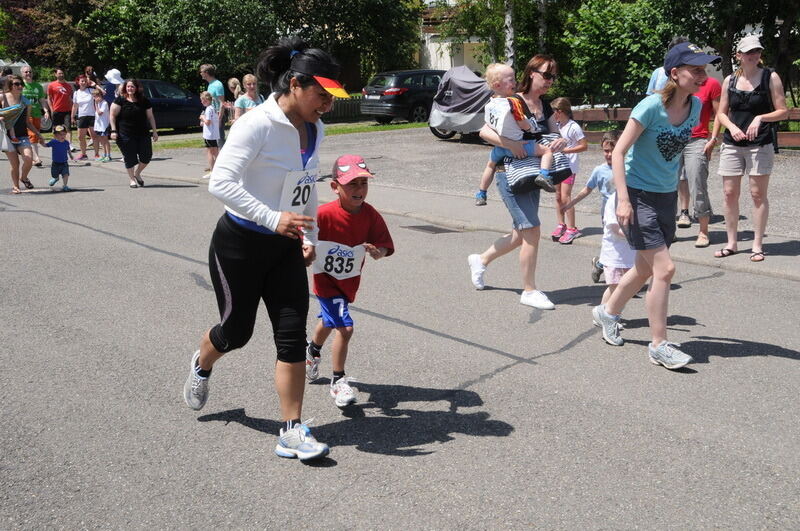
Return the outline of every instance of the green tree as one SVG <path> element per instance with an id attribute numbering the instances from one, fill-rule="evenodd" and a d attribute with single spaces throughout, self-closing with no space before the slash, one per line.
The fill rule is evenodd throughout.
<path id="1" fill-rule="evenodd" d="M 0 8 L 0 58 L 7 58 L 8 56 L 9 50 L 6 44 L 8 37 L 8 29 L 11 23 L 11 16 L 7 12 Z"/>

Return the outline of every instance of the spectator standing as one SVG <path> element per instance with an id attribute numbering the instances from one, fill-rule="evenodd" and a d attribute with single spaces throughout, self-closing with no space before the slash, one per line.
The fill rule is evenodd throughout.
<path id="1" fill-rule="evenodd" d="M 108 103 L 109 107 L 119 95 L 119 89 L 124 82 L 120 72 L 118 69 L 109 69 L 105 75 L 106 82 L 105 83 L 103 89 L 105 93 L 104 100 Z"/>
<path id="2" fill-rule="evenodd" d="M 55 80 L 48 85 L 47 90 L 47 105 L 52 113 L 52 120 L 53 126 L 58 125 L 64 125 L 67 132 L 70 144 L 72 147 L 72 123 L 70 119 L 72 111 L 72 107 L 73 103 L 72 98 L 74 90 L 72 84 L 66 81 L 64 70 L 60 68 L 54 68 L 54 74 Z"/>
<path id="3" fill-rule="evenodd" d="M 212 172 L 219 152 L 217 141 L 219 137 L 219 133 L 218 122 L 219 118 L 212 104 L 212 97 L 209 92 L 205 91 L 200 94 L 201 103 L 205 106 L 205 110 L 199 117 L 203 130 L 202 132 L 207 156 L 207 172 Z M 209 178 L 211 173 L 206 173 L 202 178 Z"/>
<path id="4" fill-rule="evenodd" d="M 151 102 L 145 97 L 142 84 L 136 79 L 127 79 L 123 85 L 122 95 L 117 97 L 111 107 L 110 113 L 111 139 L 117 142 L 124 159 L 124 163 L 130 179 L 130 188 L 144 187 L 144 183 L 141 174 L 152 158 L 152 146 L 151 141 L 158 141 L 158 136 Z"/>
<path id="5" fill-rule="evenodd" d="M 219 133 L 218 145 L 221 150 L 225 141 L 225 117 L 224 113 L 225 107 L 224 95 L 225 93 L 223 83 L 216 78 L 216 70 L 214 65 L 208 64 L 204 64 L 200 66 L 200 77 L 209 84 L 207 90 L 212 96 L 212 103 L 219 116 Z"/>
<path id="6" fill-rule="evenodd" d="M 33 80 L 33 72 L 30 66 L 26 65 L 21 68 L 21 74 L 25 84 L 23 91 L 23 96 L 30 102 L 31 108 L 31 121 L 37 132 L 41 130 L 42 117 L 50 118 L 49 110 L 47 106 L 46 94 L 41 84 Z M 39 157 L 38 150 L 40 139 L 40 135 L 28 130 L 28 136 L 32 146 L 33 164 L 38 167 L 42 167 L 42 162 Z"/>
<path id="7" fill-rule="evenodd" d="M 103 90 L 98 87 L 92 91 L 95 109 L 95 120 L 94 124 L 95 142 L 95 146 L 99 143 L 102 148 L 103 152 L 100 162 L 106 163 L 111 161 L 111 150 L 109 136 L 110 138 L 110 109 L 109 104 L 105 101 Z"/>
<path id="8" fill-rule="evenodd" d="M 236 98 L 234 105 L 234 122 L 251 109 L 264 102 L 264 98 L 257 92 L 257 78 L 252 74 L 247 74 L 243 77 L 243 81 L 245 92 Z"/>

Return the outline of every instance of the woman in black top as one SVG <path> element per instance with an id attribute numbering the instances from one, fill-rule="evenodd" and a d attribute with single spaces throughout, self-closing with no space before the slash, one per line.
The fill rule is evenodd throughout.
<path id="1" fill-rule="evenodd" d="M 753 200 L 753 220 L 754 236 L 750 259 L 753 263 L 764 261 L 762 242 L 769 210 L 767 191 L 774 156 L 773 141 L 773 123 L 785 119 L 788 114 L 782 82 L 778 74 L 763 67 L 761 60 L 762 47 L 757 35 L 748 35 L 741 40 L 737 48 L 736 57 L 741 66 L 732 76 L 728 76 L 722 83 L 723 88 L 716 118 L 726 128 L 720 154 L 719 174 L 723 179 L 724 204 L 727 238 L 727 245 L 714 253 L 717 258 L 724 258 L 738 252 L 737 241 L 741 179 L 743 175 L 749 174 L 750 193 Z"/>
<path id="2" fill-rule="evenodd" d="M 110 113 L 111 140 L 115 140 L 123 155 L 126 169 L 129 175 L 131 188 L 144 187 L 144 182 L 140 174 L 152 159 L 152 146 L 151 141 L 159 141 L 151 103 L 143 94 L 143 87 L 137 79 L 129 79 L 123 84 L 122 95 L 116 98 L 111 106 Z"/>

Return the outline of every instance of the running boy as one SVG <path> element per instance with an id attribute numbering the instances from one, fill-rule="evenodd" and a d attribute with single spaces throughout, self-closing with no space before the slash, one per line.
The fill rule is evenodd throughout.
<path id="1" fill-rule="evenodd" d="M 41 142 L 44 146 L 52 148 L 51 178 L 48 183 L 52 188 L 62 177 L 62 191 L 67 192 L 72 191 L 68 184 L 70 174 L 68 161 L 73 158 L 70 148 L 70 143 L 66 140 L 67 134 L 67 128 L 63 125 L 56 125 L 53 129 L 53 138 L 45 144 L 42 138 Z"/>
<path id="2" fill-rule="evenodd" d="M 605 209 L 608 199 L 614 192 L 614 186 L 611 165 L 611 161 L 612 153 L 621 133 L 619 130 L 605 132 L 602 138 L 601 144 L 606 163 L 601 164 L 594 168 L 590 177 L 584 188 L 576 195 L 576 197 L 561 207 L 562 213 L 573 207 L 585 198 L 596 188 L 600 191 L 601 197 L 601 223 L 603 223 Z M 592 280 L 596 283 L 600 282 L 600 277 L 603 271 L 603 266 L 598 257 L 592 257 Z"/>
<path id="3" fill-rule="evenodd" d="M 575 223 L 575 212 L 573 207 L 562 211 L 561 207 L 570 202 L 572 189 L 579 169 L 578 162 L 578 153 L 586 151 L 588 147 L 588 142 L 581 128 L 573 119 L 570 101 L 566 98 L 560 97 L 552 101 L 553 115 L 558 125 L 560 134 L 567 141 L 567 145 L 562 151 L 566 156 L 569 162 L 571 175 L 560 183 L 555 185 L 556 190 L 557 216 L 557 227 L 551 234 L 552 240 L 563 244 L 571 244 L 573 240 L 581 234 Z"/>
<path id="4" fill-rule="evenodd" d="M 220 137 L 219 126 L 219 114 L 214 107 L 212 95 L 207 90 L 200 94 L 201 103 L 205 106 L 205 110 L 199 117 L 201 125 L 203 126 L 203 137 L 206 149 L 208 169 L 208 173 L 202 177 L 208 178 L 214 167 L 219 151 L 218 142 Z"/>
<path id="5" fill-rule="evenodd" d="M 103 90 L 99 88 L 95 88 L 92 93 L 94 98 L 95 114 L 94 131 L 103 153 L 99 161 L 105 163 L 111 161 L 111 157 L 110 131 L 109 106 L 105 99 L 105 94 Z"/>
<path id="6" fill-rule="evenodd" d="M 516 83 L 514 72 L 512 68 L 506 65 L 498 63 L 488 65 L 485 75 L 486 81 L 494 94 L 491 100 L 485 105 L 485 122 L 499 135 L 514 140 L 526 139 L 525 133 L 531 133 L 532 125 L 526 117 L 518 100 L 511 98 L 514 94 Z M 487 195 L 487 190 L 493 179 L 497 164 L 506 157 L 513 156 L 509 151 L 498 147 L 493 147 L 490 158 L 482 174 L 478 191 L 475 195 L 476 205 L 481 206 L 486 205 Z M 540 177 L 536 181 L 541 187 L 551 192 L 555 189 L 548 179 L 549 170 L 552 166 L 553 156 L 549 147 L 531 142 L 525 144 L 527 155 L 541 157 L 541 170 Z M 511 120 L 504 119 L 508 116 L 512 116 Z"/>
<path id="7" fill-rule="evenodd" d="M 373 177 L 362 157 L 355 155 L 343 155 L 338 158 L 333 167 L 331 187 L 338 199 L 321 206 L 318 211 L 319 242 L 316 248 L 316 259 L 313 264 L 313 287 L 321 308 L 320 317 L 306 351 L 306 377 L 310 382 L 319 378 L 320 351 L 325 341 L 335 328 L 336 332 L 332 348 L 332 363 L 333 375 L 331 379 L 330 393 L 338 407 L 345 407 L 357 401 L 356 394 L 345 375 L 345 365 L 349 343 L 353 333 L 353 322 L 347 306 L 354 301 L 360 282 L 361 271 L 367 253 L 375 260 L 394 254 L 393 242 L 383 218 L 372 206 L 365 202 L 368 190 L 368 179 Z"/>

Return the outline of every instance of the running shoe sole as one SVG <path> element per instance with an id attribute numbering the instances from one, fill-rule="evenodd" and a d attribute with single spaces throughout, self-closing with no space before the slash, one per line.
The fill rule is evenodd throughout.
<path id="1" fill-rule="evenodd" d="M 301 461 L 311 460 L 320 458 L 326 456 L 330 453 L 330 448 L 326 446 L 320 450 L 306 453 L 301 450 L 297 450 L 285 447 L 279 444 L 275 447 L 275 454 L 281 457 L 288 458 L 297 458 Z"/>
<path id="2" fill-rule="evenodd" d="M 686 361 L 673 364 L 668 364 L 660 360 L 655 358 L 648 352 L 648 356 L 651 363 L 655 365 L 659 365 L 663 366 L 668 369 L 672 370 L 681 368 L 691 363 L 694 360 L 690 357 Z"/>

